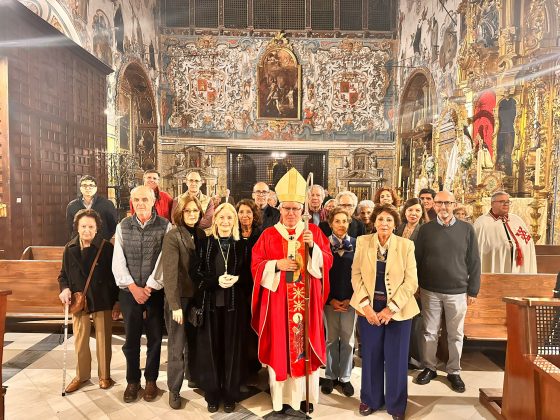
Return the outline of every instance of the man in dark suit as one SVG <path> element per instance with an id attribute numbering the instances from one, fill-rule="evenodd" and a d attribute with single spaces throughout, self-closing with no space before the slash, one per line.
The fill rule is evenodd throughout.
<path id="1" fill-rule="evenodd" d="M 365 234 L 366 231 L 364 223 L 356 218 L 354 216 L 358 201 L 357 197 L 352 191 L 345 191 L 339 193 L 336 197 L 336 207 L 341 207 L 348 211 L 348 213 L 351 217 L 351 222 L 348 229 L 348 235 L 354 238 Z M 329 226 L 328 221 L 324 221 L 319 224 L 320 228 L 328 238 L 332 233 L 331 227 Z"/>
<path id="2" fill-rule="evenodd" d="M 280 214 L 279 210 L 273 207 L 269 206 L 267 202 L 270 189 L 268 185 L 264 182 L 257 182 L 254 186 L 252 196 L 257 206 L 261 209 L 262 215 L 262 229 L 275 225 L 280 219 Z"/>

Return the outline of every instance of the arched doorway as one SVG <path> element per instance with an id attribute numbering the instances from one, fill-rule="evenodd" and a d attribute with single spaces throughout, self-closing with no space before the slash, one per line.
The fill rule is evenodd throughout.
<path id="1" fill-rule="evenodd" d="M 126 158 L 127 164 L 109 168 L 110 175 L 109 179 L 115 181 L 115 193 L 118 206 L 123 209 L 128 208 L 128 200 L 129 188 L 136 183 L 141 182 L 143 170 L 157 168 L 157 121 L 154 92 L 146 72 L 139 63 L 132 62 L 121 71 L 118 79 L 116 111 L 117 127 L 117 141 L 118 155 Z"/>
<path id="2" fill-rule="evenodd" d="M 401 173 L 399 188 L 404 198 L 411 196 L 414 191 L 414 182 L 421 176 L 423 159 L 427 156 L 433 155 L 432 134 L 433 113 L 435 98 L 434 84 L 433 79 L 427 70 L 416 70 L 408 80 L 403 91 L 399 113 L 399 145 L 397 161 L 402 168 Z"/>

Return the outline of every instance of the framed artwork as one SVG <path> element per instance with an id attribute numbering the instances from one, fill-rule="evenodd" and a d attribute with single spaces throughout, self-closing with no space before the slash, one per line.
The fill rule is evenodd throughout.
<path id="1" fill-rule="evenodd" d="M 269 44 L 260 59 L 257 71 L 257 118 L 262 119 L 289 120 L 300 120 L 301 116 L 301 68 L 288 40 L 284 38 L 284 34 L 278 34 Z"/>

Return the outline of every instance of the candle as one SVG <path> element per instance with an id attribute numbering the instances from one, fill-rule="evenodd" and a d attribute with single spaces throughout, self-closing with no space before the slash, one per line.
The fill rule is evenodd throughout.
<path id="1" fill-rule="evenodd" d="M 476 178 L 476 185 L 477 185 L 481 184 L 482 180 L 482 164 L 483 154 L 482 147 L 479 148 L 477 155 L 477 159 Z"/>
<path id="2" fill-rule="evenodd" d="M 538 186 L 540 183 L 541 162 L 541 154 L 542 150 L 540 147 L 536 149 L 535 167 L 534 186 Z"/>
<path id="3" fill-rule="evenodd" d="M 398 173 L 397 185 L 396 186 L 398 189 L 401 185 L 402 179 L 402 166 L 403 165 L 399 166 Z"/>

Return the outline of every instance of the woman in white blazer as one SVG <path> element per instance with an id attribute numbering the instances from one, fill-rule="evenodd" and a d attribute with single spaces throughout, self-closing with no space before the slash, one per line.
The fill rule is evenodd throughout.
<path id="1" fill-rule="evenodd" d="M 391 205 L 381 205 L 376 207 L 372 216 L 377 233 L 358 237 L 352 270 L 352 284 L 354 291 L 350 304 L 355 308 L 360 316 L 358 321 L 362 343 L 362 378 L 360 414 L 368 415 L 385 405 L 389 414 L 395 419 L 403 419 L 406 412 L 408 351 L 412 317 L 419 313 L 419 308 L 413 296 L 418 286 L 413 241 L 396 236 L 393 232 L 400 219 L 397 210 Z"/>

